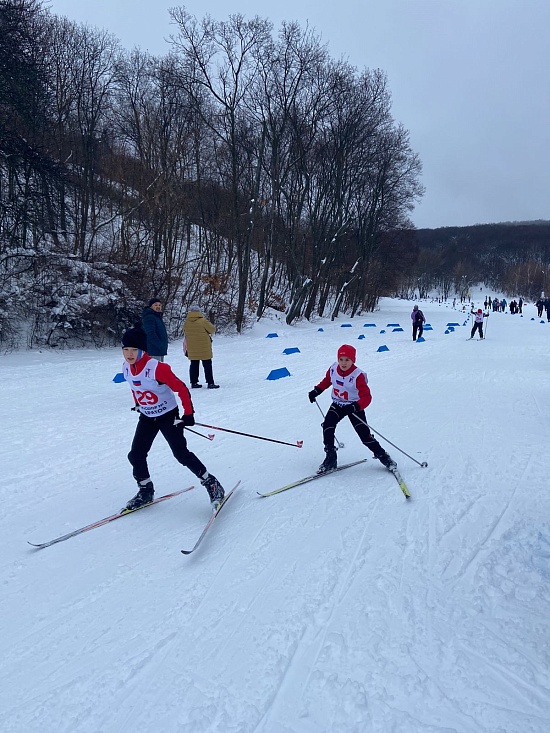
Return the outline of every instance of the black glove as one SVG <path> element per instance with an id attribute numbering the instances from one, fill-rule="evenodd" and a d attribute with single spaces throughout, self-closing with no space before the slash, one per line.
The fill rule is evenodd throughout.
<path id="1" fill-rule="evenodd" d="M 195 425 L 195 421 L 193 412 L 190 414 L 186 414 L 182 415 L 181 420 L 181 421 L 185 427 L 191 427 Z"/>
<path id="2" fill-rule="evenodd" d="M 350 416 L 359 413 L 361 409 L 358 402 L 351 402 L 351 403 L 341 406 L 340 411 L 343 416 Z"/>
<path id="3" fill-rule="evenodd" d="M 308 397 L 310 402 L 313 403 L 316 401 L 316 397 L 320 395 L 323 391 L 316 387 L 308 393 Z"/>
<path id="4" fill-rule="evenodd" d="M 139 407 L 136 403 L 131 409 L 131 411 L 135 411 L 139 413 L 140 412 Z"/>

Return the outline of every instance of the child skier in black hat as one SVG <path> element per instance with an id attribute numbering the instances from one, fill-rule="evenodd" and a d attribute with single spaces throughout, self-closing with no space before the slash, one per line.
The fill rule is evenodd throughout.
<path id="1" fill-rule="evenodd" d="M 364 410 L 371 402 L 372 398 L 366 373 L 355 365 L 356 351 L 352 345 L 342 345 L 337 352 L 338 359 L 327 371 L 324 378 L 307 394 L 311 403 L 315 402 L 317 397 L 328 388 L 332 387 L 332 404 L 327 412 L 322 424 L 324 449 L 327 456 L 316 472 L 322 474 L 337 468 L 337 456 L 334 442 L 336 425 L 347 415 L 353 427 L 364 445 L 369 448 L 377 459 L 390 470 L 397 467 L 396 463 L 381 446 L 371 433 L 366 418 Z"/>
<path id="2" fill-rule="evenodd" d="M 190 469 L 207 489 L 214 510 L 219 506 L 224 497 L 224 490 L 216 477 L 210 474 L 195 454 L 188 450 L 183 428 L 195 425 L 193 406 L 188 388 L 172 371 L 170 366 L 150 357 L 146 352 L 147 336 L 139 325 L 126 331 L 122 338 L 122 348 L 124 359 L 123 374 L 132 391 L 136 407 L 140 415 L 128 458 L 133 468 L 133 474 L 138 486 L 138 492 L 126 505 L 126 509 L 135 509 L 153 500 L 154 488 L 149 474 L 147 456 L 157 435 L 160 431 L 168 443 L 176 460 Z M 175 392 L 179 397 L 183 407 L 181 422 L 174 424 L 179 417 L 179 410 Z"/>

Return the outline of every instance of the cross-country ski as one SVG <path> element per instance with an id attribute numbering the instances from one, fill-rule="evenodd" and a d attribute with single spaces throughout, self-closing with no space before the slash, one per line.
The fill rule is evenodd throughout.
<path id="1" fill-rule="evenodd" d="M 67 540 L 81 534 L 97 528 L 146 508 L 165 501 L 182 494 L 193 489 L 193 485 L 189 487 L 161 496 L 153 500 L 134 509 L 124 509 L 117 513 L 104 518 L 95 522 L 43 543 L 34 543 L 29 541 L 28 544 L 37 549 L 42 549 Z"/>
<path id="2" fill-rule="evenodd" d="M 240 483 L 240 480 L 224 498 L 216 510 L 212 512 L 211 516 L 192 548 L 188 550 L 181 549 L 182 554 L 189 555 L 197 549 L 201 543 L 217 517 L 225 505 L 234 493 Z"/>

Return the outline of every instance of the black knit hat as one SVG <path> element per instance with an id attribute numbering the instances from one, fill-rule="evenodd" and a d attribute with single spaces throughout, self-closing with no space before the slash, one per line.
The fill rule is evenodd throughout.
<path id="1" fill-rule="evenodd" d="M 147 337 L 140 324 L 136 324 L 133 328 L 127 329 L 122 336 L 122 347 L 136 348 L 142 351 L 146 352 L 147 348 Z"/>
<path id="2" fill-rule="evenodd" d="M 162 302 L 160 298 L 154 297 L 156 298 L 151 298 L 148 303 L 149 308 L 150 307 L 154 304 L 157 303 L 161 303 L 162 305 Z"/>

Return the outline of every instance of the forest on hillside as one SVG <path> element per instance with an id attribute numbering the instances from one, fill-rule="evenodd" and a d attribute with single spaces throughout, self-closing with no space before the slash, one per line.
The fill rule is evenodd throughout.
<path id="1" fill-rule="evenodd" d="M 402 280 L 401 290 L 418 292 L 421 298 L 436 289 L 444 299 L 454 292 L 462 297 L 468 292 L 472 283 L 482 282 L 497 292 L 502 292 L 511 297 L 522 297 L 529 300 L 536 300 L 543 292 L 550 293 L 550 221 L 519 222 L 414 230 L 414 241 L 417 252 L 417 259 L 408 276 Z"/>
<path id="2" fill-rule="evenodd" d="M 4 344 L 16 338 L 17 317 L 33 322 L 27 333 L 28 344 L 115 340 L 141 302 L 155 293 L 166 302 L 169 320 L 179 321 L 191 301 L 199 301 L 217 321 L 242 329 L 249 317 L 260 317 L 267 307 L 285 311 L 288 322 L 339 307 L 356 310 L 373 307 L 381 291 L 394 286 L 414 255 L 393 232 L 411 227 L 408 215 L 421 193 L 419 159 L 410 147 L 408 132 L 391 117 L 391 95 L 383 71 L 357 69 L 331 58 L 312 30 L 286 23 L 275 33 L 269 20 L 233 15 L 226 21 L 193 17 L 180 7 L 170 11 L 175 29 L 171 52 L 160 59 L 138 49 L 126 52 L 111 34 L 52 15 L 38 0 L 0 0 L 0 298 L 12 304 L 2 321 L 0 337 Z"/>
<path id="3" fill-rule="evenodd" d="M 393 119 L 387 78 L 382 70 L 358 69 L 330 55 L 313 30 L 290 22 L 275 30 L 269 20 L 232 15 L 226 21 L 194 17 L 181 7 L 170 10 L 174 30 L 170 53 L 160 58 L 138 49 L 124 50 L 114 35 L 53 15 L 41 0 L 0 0 L 0 347 L 117 343 L 122 330 L 139 316 L 144 302 L 154 295 L 163 299 L 170 334 L 178 333 L 189 303 L 198 302 L 219 327 L 240 330 L 272 308 L 284 314 L 287 323 L 345 312 L 351 315 L 374 309 L 382 295 L 463 287 L 466 281 L 498 281 L 528 297 L 538 284 L 533 267 L 541 269 L 550 261 L 542 240 L 528 239 L 539 227 L 526 227 L 526 246 L 506 244 L 505 265 L 495 243 L 470 249 L 462 230 L 452 230 L 415 231 L 409 216 L 422 195 L 421 162 L 410 144 L 408 131 Z"/>

